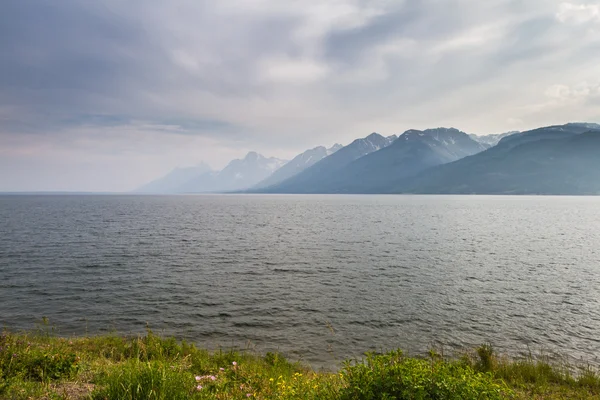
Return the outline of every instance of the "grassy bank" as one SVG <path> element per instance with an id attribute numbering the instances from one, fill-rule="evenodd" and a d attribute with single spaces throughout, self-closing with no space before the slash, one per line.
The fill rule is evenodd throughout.
<path id="1" fill-rule="evenodd" d="M 447 360 L 433 352 L 426 358 L 405 357 L 400 351 L 366 356 L 364 360 L 346 363 L 337 373 L 316 372 L 271 353 L 261 356 L 232 351 L 208 352 L 172 338 L 161 338 L 149 332 L 145 336 L 134 338 L 115 336 L 60 338 L 46 332 L 14 333 L 4 331 L 0 338 L 0 399 L 250 399 L 532 399 L 600 399 L 600 377 L 590 369 L 582 369 L 574 376 L 567 369 L 539 360 L 511 360 L 496 356 L 490 346 L 484 346 L 458 359 Z"/>

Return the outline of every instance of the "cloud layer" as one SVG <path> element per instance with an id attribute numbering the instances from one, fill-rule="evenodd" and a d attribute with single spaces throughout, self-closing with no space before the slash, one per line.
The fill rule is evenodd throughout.
<path id="1" fill-rule="evenodd" d="M 577 120 L 600 121 L 600 4 L 536 0 L 424 0 L 420 1 L 348 0 L 285 2 L 274 0 L 193 0 L 161 1 L 5 0 L 0 3 L 0 185 L 0 190 L 128 190 L 176 166 L 192 165 L 204 160 L 216 167 L 253 149 L 270 156 L 290 157 L 306 148 L 351 140 L 375 130 L 387 135 L 410 129 L 451 125 L 473 133 L 493 133 Z"/>

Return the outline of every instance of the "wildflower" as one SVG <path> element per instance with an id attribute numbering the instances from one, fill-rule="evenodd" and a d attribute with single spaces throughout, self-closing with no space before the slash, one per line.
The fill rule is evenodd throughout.
<path id="1" fill-rule="evenodd" d="M 199 376 L 197 376 L 196 375 L 195 380 L 199 382 L 200 381 L 201 381 L 203 377 Z"/>
<path id="2" fill-rule="evenodd" d="M 12 357 L 15 358 L 17 357 L 17 354 L 13 353 Z"/>
<path id="3" fill-rule="evenodd" d="M 235 361 L 233 361 L 232 364 L 234 367 L 237 366 L 237 362 Z"/>
<path id="4" fill-rule="evenodd" d="M 199 385 L 195 388 L 198 390 L 202 390 L 203 386 L 202 388 L 202 385 Z"/>
<path id="5" fill-rule="evenodd" d="M 247 393 L 246 396 L 248 398 L 252 396 L 252 394 L 251 393 Z"/>
<path id="6" fill-rule="evenodd" d="M 223 368 L 219 368 L 219 369 L 222 373 L 225 369 Z"/>
<path id="7" fill-rule="evenodd" d="M 215 381 L 217 378 L 213 375 L 212 374 L 209 378 L 213 381 Z"/>

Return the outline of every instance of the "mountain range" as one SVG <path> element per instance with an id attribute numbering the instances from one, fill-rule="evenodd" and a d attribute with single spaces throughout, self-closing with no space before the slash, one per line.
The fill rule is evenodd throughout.
<path id="1" fill-rule="evenodd" d="M 204 165 L 193 168 L 178 168 L 163 177 L 149 183 L 136 190 L 141 193 L 212 193 L 237 191 L 251 188 L 271 175 L 287 161 L 271 157 L 267 158 L 255 152 L 250 152 L 242 159 L 232 160 L 222 171 L 212 171 Z"/>
<path id="2" fill-rule="evenodd" d="M 385 137 L 377 133 L 373 133 L 364 138 L 357 139 L 350 144 L 340 149 L 333 154 L 321 160 L 310 167 L 290 178 L 278 184 L 264 188 L 260 191 L 275 193 L 328 193 L 333 191 L 331 188 L 339 182 L 339 177 L 344 174 L 353 162 L 389 146 L 398 138 L 394 136 Z"/>
<path id="3" fill-rule="evenodd" d="M 600 124 L 579 123 L 541 128 L 505 137 L 495 146 L 476 155 L 430 169 L 388 188 L 387 193 L 507 194 L 568 194 L 579 195 L 600 194 Z"/>
<path id="4" fill-rule="evenodd" d="M 257 189 L 272 186 L 284 181 L 296 175 L 325 158 L 331 155 L 343 147 L 341 144 L 336 144 L 328 149 L 323 146 L 316 147 L 308 150 L 300 154 L 277 170 L 268 177 L 253 187 Z"/>
<path id="5" fill-rule="evenodd" d="M 323 160 L 294 177 L 277 185 L 265 189 L 265 191 L 277 193 L 376 193 L 384 191 L 399 180 L 436 165 L 447 163 L 484 150 L 485 146 L 470 138 L 467 134 L 456 129 L 437 128 L 423 131 L 409 130 L 396 139 L 383 137 L 377 134 L 372 134 L 366 138 L 354 142 L 334 155 Z M 364 141 L 373 144 L 367 152 L 363 152 Z"/>
<path id="6" fill-rule="evenodd" d="M 591 123 L 570 123 L 525 131 L 483 136 L 471 135 L 454 128 L 440 128 L 421 130 L 409 130 L 398 136 L 385 137 L 377 133 L 355 140 L 347 146 L 337 144 L 329 148 L 321 146 L 307 150 L 288 162 L 251 152 L 243 159 L 233 160 L 222 171 L 211 171 L 203 164 L 190 168 L 180 168 L 138 189 L 144 193 L 192 193 L 215 192 L 288 193 L 406 193 L 517 194 L 600 194 L 600 125 Z"/>

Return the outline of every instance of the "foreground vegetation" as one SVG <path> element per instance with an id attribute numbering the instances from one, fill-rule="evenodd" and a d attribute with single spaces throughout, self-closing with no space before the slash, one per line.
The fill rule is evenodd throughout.
<path id="1" fill-rule="evenodd" d="M 185 342 L 179 342 L 172 338 L 161 338 L 149 332 L 143 337 L 127 338 L 113 335 L 98 337 L 60 338 L 43 331 L 32 333 L 11 333 L 5 330 L 0 337 L 0 399 L 152 399 L 156 400 L 187 399 L 405 399 L 600 399 L 600 377 L 589 367 L 573 373 L 571 369 L 531 358 L 515 361 L 496 356 L 490 345 L 484 345 L 472 353 L 457 359 L 448 360 L 432 351 L 427 358 L 407 358 L 399 351 L 367 355 L 364 360 L 345 363 L 339 372 L 315 372 L 297 363 L 291 363 L 279 354 L 267 353 L 264 357 L 236 351 L 221 351 L 210 353 Z"/>

